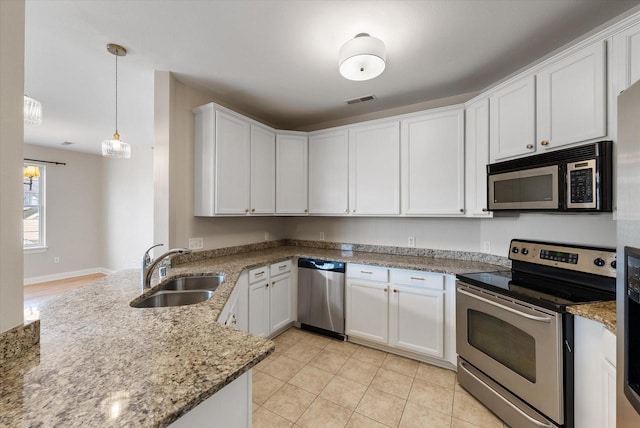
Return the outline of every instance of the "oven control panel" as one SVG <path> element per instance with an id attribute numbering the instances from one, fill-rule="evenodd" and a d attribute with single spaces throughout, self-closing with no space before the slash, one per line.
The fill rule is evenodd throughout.
<path id="1" fill-rule="evenodd" d="M 557 244 L 522 240 L 512 240 L 509 253 L 509 259 L 556 267 L 615 278 L 616 276 L 616 254 L 615 249 L 593 248 L 580 246 L 562 245 Z"/>

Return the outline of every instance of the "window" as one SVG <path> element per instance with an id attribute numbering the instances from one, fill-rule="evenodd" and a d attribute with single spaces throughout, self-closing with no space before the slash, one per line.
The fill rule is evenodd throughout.
<path id="1" fill-rule="evenodd" d="M 45 248 L 45 243 L 44 223 L 45 195 L 44 183 L 45 175 L 45 169 L 44 165 L 29 163 L 25 163 L 23 171 L 24 178 L 23 183 L 24 192 L 23 195 L 23 240 L 25 249 L 34 248 Z"/>

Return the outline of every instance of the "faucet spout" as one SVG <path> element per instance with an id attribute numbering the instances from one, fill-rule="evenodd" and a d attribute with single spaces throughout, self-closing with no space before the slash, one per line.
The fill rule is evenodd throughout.
<path id="1" fill-rule="evenodd" d="M 188 254 L 192 252 L 191 250 L 185 248 L 181 248 L 171 249 L 152 261 L 148 255 L 148 251 L 155 246 L 149 249 L 145 254 L 143 258 L 142 279 L 142 290 L 143 292 L 147 289 L 151 288 L 151 280 L 154 270 L 159 263 L 167 257 L 174 255 L 183 254 Z"/>

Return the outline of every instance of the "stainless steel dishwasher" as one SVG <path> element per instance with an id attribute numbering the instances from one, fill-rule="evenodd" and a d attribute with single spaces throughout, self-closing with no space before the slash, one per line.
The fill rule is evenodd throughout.
<path id="1" fill-rule="evenodd" d="M 298 320 L 302 328 L 339 339 L 344 339 L 345 326 L 344 313 L 345 263 L 305 258 L 300 258 L 298 262 Z"/>

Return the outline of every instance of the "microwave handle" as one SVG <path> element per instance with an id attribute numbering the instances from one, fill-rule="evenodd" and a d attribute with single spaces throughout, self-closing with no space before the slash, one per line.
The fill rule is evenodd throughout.
<path id="1" fill-rule="evenodd" d="M 474 298 L 483 302 L 507 311 L 513 313 L 531 320 L 548 323 L 550 323 L 551 319 L 547 317 L 541 317 L 527 314 L 516 310 L 504 305 L 495 302 L 468 292 L 461 288 L 457 288 L 458 292 L 467 296 Z"/>
<path id="2" fill-rule="evenodd" d="M 533 424 L 540 427 L 549 428 L 553 428 L 553 425 L 548 424 L 537 420 L 528 415 L 519 408 L 499 394 L 492 388 L 482 380 L 476 376 L 472 373 L 465 367 L 464 362 L 460 362 L 460 366 L 468 375 L 472 376 L 475 380 L 479 382 L 487 388 L 507 404 L 514 410 Z"/>

